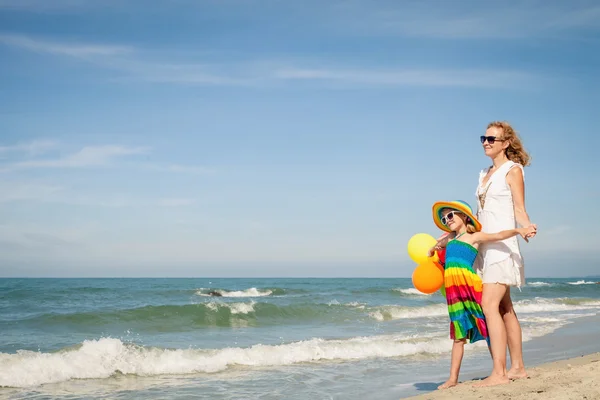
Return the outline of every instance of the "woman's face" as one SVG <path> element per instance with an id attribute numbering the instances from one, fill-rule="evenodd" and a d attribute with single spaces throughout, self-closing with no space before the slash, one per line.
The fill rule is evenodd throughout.
<path id="1" fill-rule="evenodd" d="M 482 145 L 485 153 L 489 158 L 494 158 L 503 151 L 506 146 L 503 144 L 507 143 L 502 136 L 503 132 L 502 128 L 496 127 L 491 127 L 486 130 L 485 136 L 482 139 Z"/>

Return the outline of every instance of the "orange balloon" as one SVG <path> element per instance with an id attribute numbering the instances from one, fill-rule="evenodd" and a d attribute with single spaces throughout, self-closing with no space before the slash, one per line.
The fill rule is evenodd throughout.
<path id="1" fill-rule="evenodd" d="M 443 272 L 431 259 L 418 265 L 413 272 L 412 277 L 413 286 L 422 293 L 431 294 L 439 290 L 443 284 L 444 278 Z"/>

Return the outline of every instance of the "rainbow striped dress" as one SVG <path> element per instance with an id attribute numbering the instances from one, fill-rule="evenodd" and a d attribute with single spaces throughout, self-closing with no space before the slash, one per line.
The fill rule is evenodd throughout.
<path id="1" fill-rule="evenodd" d="M 488 340 L 487 326 L 481 305 L 482 295 L 482 280 L 474 271 L 473 266 L 478 250 L 468 243 L 458 240 L 459 235 L 456 239 L 449 241 L 446 247 L 446 256 L 444 268 L 444 284 L 450 320 L 450 337 L 455 340 L 468 339 L 471 343 L 481 340 Z"/>

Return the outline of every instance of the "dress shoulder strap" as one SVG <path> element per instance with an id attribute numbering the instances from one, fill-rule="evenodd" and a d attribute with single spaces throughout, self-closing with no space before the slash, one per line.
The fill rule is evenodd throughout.
<path id="1" fill-rule="evenodd" d="M 508 161 L 512 163 L 512 165 L 507 169 L 506 174 L 514 167 L 516 167 L 520 169 L 524 179 L 524 167 L 520 163 L 516 163 L 511 161 Z"/>
<path id="2" fill-rule="evenodd" d="M 523 172 L 523 168 L 521 164 L 508 160 L 494 173 L 490 179 L 491 183 L 492 179 L 496 180 L 500 180 L 504 181 L 509 171 L 514 167 L 520 167 Z"/>
<path id="3" fill-rule="evenodd" d="M 513 161 L 509 160 L 508 159 L 498 170 L 504 172 L 497 175 L 502 175 L 509 172 L 508 171 L 516 164 Z"/>

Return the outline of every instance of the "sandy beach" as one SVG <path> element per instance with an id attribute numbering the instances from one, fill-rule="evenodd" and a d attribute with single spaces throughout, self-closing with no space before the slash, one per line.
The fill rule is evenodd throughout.
<path id="1" fill-rule="evenodd" d="M 600 353 L 581 356 L 540 365 L 529 369 L 529 378 L 512 381 L 511 383 L 494 387 L 478 388 L 472 387 L 476 380 L 461 382 L 458 386 L 445 390 L 438 390 L 429 393 L 408 398 L 412 400 L 440 400 L 459 399 L 463 400 L 476 399 L 503 399 L 520 400 L 549 399 L 563 400 L 600 399 Z"/>

